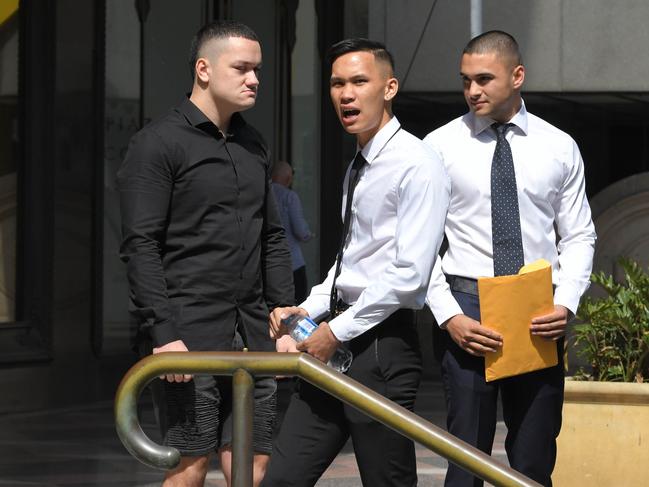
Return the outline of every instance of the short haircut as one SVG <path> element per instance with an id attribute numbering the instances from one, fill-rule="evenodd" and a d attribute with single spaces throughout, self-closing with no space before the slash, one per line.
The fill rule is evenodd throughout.
<path id="1" fill-rule="evenodd" d="M 251 28 L 244 24 L 236 21 L 224 20 L 208 23 L 200 29 L 194 36 L 191 42 L 189 60 L 189 66 L 192 79 L 194 79 L 196 62 L 199 56 L 200 51 L 205 44 L 214 39 L 224 39 L 233 37 L 238 38 L 244 38 L 261 43 L 256 34 Z"/>
<path id="2" fill-rule="evenodd" d="M 514 62 L 514 66 L 524 64 L 521 56 L 518 44 L 513 36 L 505 32 L 497 30 L 492 30 L 479 35 L 472 39 L 465 47 L 463 54 L 478 54 L 495 53 L 499 58 L 504 59 L 509 58 Z"/>
<path id="3" fill-rule="evenodd" d="M 372 53 L 377 60 L 388 64 L 393 73 L 395 69 L 393 56 L 387 49 L 385 45 L 379 42 L 363 38 L 351 38 L 337 42 L 330 47 L 327 53 L 327 59 L 331 67 L 337 58 L 349 53 L 362 51 Z"/>

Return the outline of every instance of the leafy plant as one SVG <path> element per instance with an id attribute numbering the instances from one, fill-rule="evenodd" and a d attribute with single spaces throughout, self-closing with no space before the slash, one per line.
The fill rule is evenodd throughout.
<path id="1" fill-rule="evenodd" d="M 574 326 L 574 340 L 578 347 L 577 354 L 587 360 L 592 370 L 588 372 L 581 368 L 576 375 L 576 379 L 621 382 L 643 382 L 649 379 L 649 274 L 631 259 L 623 258 L 619 261 L 625 275 L 625 283 L 616 283 L 612 276 L 602 272 L 591 275 L 591 281 L 605 290 L 608 296 L 602 298 L 585 298 L 578 309 L 577 318 L 582 323 Z"/>

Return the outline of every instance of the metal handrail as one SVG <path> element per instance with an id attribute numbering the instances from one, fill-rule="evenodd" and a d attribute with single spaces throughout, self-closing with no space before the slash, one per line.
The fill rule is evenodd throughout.
<path id="1" fill-rule="evenodd" d="M 157 444 L 148 438 L 142 429 L 137 416 L 137 399 L 147 384 L 157 377 L 168 373 L 193 374 L 233 375 L 233 486 L 251 486 L 252 474 L 252 381 L 249 372 L 258 375 L 296 375 L 367 415 L 496 486 L 540 487 L 540 485 L 516 471 L 498 462 L 488 455 L 352 379 L 332 369 L 313 357 L 303 353 L 245 352 L 167 352 L 146 357 L 137 363 L 127 372 L 117 391 L 114 408 L 117 432 L 126 449 L 141 462 L 153 467 L 168 469 L 175 467 L 180 462 L 180 454 L 176 449 Z"/>

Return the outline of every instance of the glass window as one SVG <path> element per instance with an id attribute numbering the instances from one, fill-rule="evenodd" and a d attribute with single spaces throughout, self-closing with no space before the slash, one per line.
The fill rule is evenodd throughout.
<path id="1" fill-rule="evenodd" d="M 19 35 L 18 0 L 3 0 L 0 4 L 0 323 L 16 322 L 16 243 L 17 173 L 19 157 L 19 135 L 18 57 Z"/>

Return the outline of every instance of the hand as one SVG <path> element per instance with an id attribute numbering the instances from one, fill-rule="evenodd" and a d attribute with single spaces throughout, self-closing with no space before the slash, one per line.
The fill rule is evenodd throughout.
<path id="1" fill-rule="evenodd" d="M 570 311 L 564 306 L 555 304 L 553 312 L 533 319 L 530 328 L 532 335 L 539 336 L 547 340 L 557 341 L 557 340 L 565 335 L 566 331 L 566 327 L 570 317 Z"/>
<path id="2" fill-rule="evenodd" d="M 461 348 L 468 353 L 475 356 L 483 356 L 488 352 L 496 352 L 498 348 L 502 346 L 502 336 L 496 332 L 483 326 L 477 321 L 465 315 L 458 314 L 446 321 L 446 329 L 449 333 L 451 337 L 458 345 Z"/>
<path id="3" fill-rule="evenodd" d="M 296 347 L 296 342 L 293 338 L 288 335 L 285 335 L 280 338 L 276 340 L 276 352 L 298 352 L 298 349 Z"/>
<path id="4" fill-rule="evenodd" d="M 156 354 L 166 352 L 187 352 L 188 350 L 186 346 L 182 340 L 177 340 L 166 344 L 160 347 L 153 348 L 153 354 Z M 165 379 L 169 382 L 187 382 L 192 379 L 192 375 L 186 374 L 167 374 Z M 164 375 L 159 378 L 165 380 Z"/>
<path id="5" fill-rule="evenodd" d="M 306 352 L 325 363 L 327 363 L 334 353 L 336 349 L 340 346 L 340 343 L 331 330 L 327 322 L 322 322 L 312 334 L 309 338 L 297 344 L 297 349 L 300 351 Z"/>
<path id="6" fill-rule="evenodd" d="M 282 320 L 293 314 L 298 314 L 302 316 L 308 316 L 308 313 L 305 309 L 297 307 L 277 307 L 271 312 L 269 318 L 269 331 L 271 338 L 278 339 L 289 332 L 281 322 Z"/>

